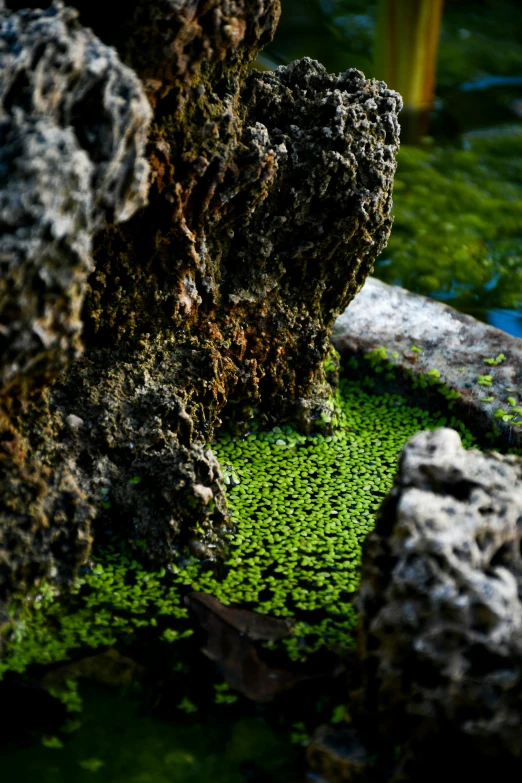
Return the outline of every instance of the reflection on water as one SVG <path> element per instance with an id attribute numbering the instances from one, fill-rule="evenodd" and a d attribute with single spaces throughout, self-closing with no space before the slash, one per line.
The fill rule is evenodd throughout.
<path id="1" fill-rule="evenodd" d="M 503 309 L 492 309 L 476 315 L 476 317 L 504 331 L 516 336 L 522 337 L 522 312 L 518 311 Z"/>
<path id="2" fill-rule="evenodd" d="M 394 194 L 395 223 L 388 246 L 376 264 L 376 275 L 383 280 L 435 298 L 461 310 L 478 316 L 488 310 L 521 312 L 522 303 L 522 128 L 519 124 L 472 132 L 461 135 L 459 146 L 427 143 L 418 147 L 403 146 L 399 152 Z M 516 334 L 521 333 L 513 319 L 508 319 Z"/>
<path id="3" fill-rule="evenodd" d="M 443 301 L 522 338 L 522 121 L 522 8 L 517 2 L 461 2 L 446 0 L 438 66 L 437 97 L 428 137 L 419 148 L 404 146 L 400 152 L 394 197 L 395 222 L 390 243 L 376 266 L 376 277 Z M 306 55 L 321 61 L 330 71 L 342 71 L 352 66 L 362 69 L 366 75 L 380 77 L 373 70 L 373 31 L 376 3 L 363 0 L 282 0 L 282 18 L 274 40 L 263 52 L 263 67 L 273 67 Z"/>

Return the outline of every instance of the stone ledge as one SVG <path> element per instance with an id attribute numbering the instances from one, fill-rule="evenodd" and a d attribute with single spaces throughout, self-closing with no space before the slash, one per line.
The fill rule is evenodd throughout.
<path id="1" fill-rule="evenodd" d="M 363 359 L 364 371 L 384 379 L 384 384 L 379 380 L 376 387 L 413 396 L 424 404 L 436 401 L 440 405 L 449 407 L 481 441 L 502 450 L 522 447 L 522 340 L 459 312 L 446 305 L 396 286 L 391 286 L 369 277 L 364 286 L 335 324 L 331 340 L 346 364 L 353 365 Z"/>

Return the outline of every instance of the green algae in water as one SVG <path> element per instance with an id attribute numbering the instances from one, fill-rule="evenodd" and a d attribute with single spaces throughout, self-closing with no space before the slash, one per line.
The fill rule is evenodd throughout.
<path id="1" fill-rule="evenodd" d="M 518 2 L 471 4 L 453 3 L 444 7 L 437 73 L 437 94 L 442 100 L 443 110 L 431 131 L 446 138 L 448 132 L 455 141 L 454 145 L 415 147 L 401 146 L 394 190 L 394 226 L 387 249 L 376 265 L 376 275 L 386 282 L 401 285 L 414 292 L 432 296 L 519 335 L 521 322 L 515 315 L 522 307 L 522 140 L 521 113 L 522 9 Z M 281 21 L 273 41 L 265 48 L 263 55 L 272 54 L 274 65 L 307 55 L 318 58 L 331 72 L 343 71 L 349 67 L 360 67 L 367 76 L 383 77 L 373 71 L 372 54 L 376 3 L 359 0 L 336 0 L 326 3 L 316 0 L 287 0 L 283 5 Z M 502 315 L 495 310 L 513 311 Z M 456 132 L 469 131 L 456 138 Z"/>
<path id="2" fill-rule="evenodd" d="M 334 434 L 303 435 L 287 424 L 265 432 L 252 432 L 236 442 L 225 432 L 218 435 L 214 449 L 227 477 L 227 496 L 236 529 L 224 568 L 219 575 L 194 558 L 188 558 L 159 571 L 149 571 L 116 543 L 97 550 L 92 571 L 80 578 L 70 594 L 60 597 L 50 586 L 43 586 L 35 599 L 19 601 L 11 610 L 17 619 L 3 628 L 6 651 L 0 670 L 23 672 L 31 663 L 45 664 L 68 659 L 71 650 L 88 647 L 95 648 L 131 641 L 141 632 L 170 644 L 188 639 L 193 631 L 181 597 L 191 589 L 212 594 L 224 603 L 240 603 L 257 612 L 296 618 L 293 635 L 284 642 L 291 659 L 300 659 L 330 643 L 350 648 L 356 616 L 351 600 L 358 584 L 362 541 L 372 528 L 379 504 L 392 485 L 398 455 L 407 438 L 422 430 L 448 425 L 460 431 L 465 446 L 473 445 L 472 436 L 455 417 L 449 418 L 409 404 L 400 396 L 389 394 L 378 396 L 362 390 L 358 382 L 344 379 L 334 401 Z"/>
<path id="3" fill-rule="evenodd" d="M 522 127 L 510 127 L 489 132 L 469 134 L 463 138 L 464 149 L 434 147 L 422 149 L 403 145 L 398 156 L 398 168 L 394 188 L 394 228 L 387 249 L 376 265 L 376 275 L 387 282 L 402 285 L 410 290 L 450 301 L 453 306 L 472 313 L 482 307 L 515 309 L 522 307 L 522 257 L 521 253 L 522 175 Z"/>
<path id="4" fill-rule="evenodd" d="M 5 780 L 38 783 L 89 783 L 93 780 L 104 783 L 244 783 L 247 770 L 253 771 L 274 783 L 298 783 L 302 778 L 295 771 L 298 766 L 298 751 L 261 718 L 253 716 L 239 719 L 230 717 L 189 719 L 172 723 L 142 714 L 138 702 L 123 694 L 119 695 L 100 687 L 91 686 L 84 689 L 84 707 L 81 717 L 82 726 L 66 735 L 44 737 L 41 746 L 12 748 L 2 754 L 2 775 Z"/>
<path id="5" fill-rule="evenodd" d="M 226 431 L 219 434 L 215 448 L 228 480 L 227 495 L 237 531 L 221 578 L 192 557 L 160 571 L 149 571 L 117 542 L 97 550 L 92 571 L 81 578 L 68 596 L 59 596 L 50 586 L 43 586 L 35 599 L 18 603 L 18 620 L 4 636 L 8 648 L 0 670 L 22 672 L 31 664 L 47 664 L 67 659 L 75 650 L 116 644 L 124 647 L 138 637 L 144 643 L 176 644 L 175 670 L 180 672 L 179 719 L 169 723 L 139 713 L 138 701 L 90 686 L 81 690 L 81 699 L 74 681 L 59 695 L 78 731 L 42 737 L 41 746 L 12 750 L 3 757 L 3 772 L 22 780 L 38 780 L 42 783 L 89 780 L 94 773 L 101 782 L 158 783 L 210 780 L 241 783 L 246 766 L 257 769 L 276 783 L 297 781 L 297 756 L 286 740 L 292 717 L 281 711 L 278 731 L 258 718 L 244 715 L 246 705 L 224 684 L 202 683 L 188 613 L 181 600 L 187 590 L 204 590 L 226 603 L 241 603 L 257 611 L 296 618 L 293 636 L 283 641 L 291 658 L 300 659 L 330 643 L 350 648 L 356 616 L 350 599 L 358 584 L 361 544 L 373 524 L 375 511 L 392 484 L 398 453 L 407 439 L 421 429 L 452 426 L 459 430 L 465 446 L 473 445 L 472 437 L 458 420 L 413 406 L 400 396 L 389 394 L 378 396 L 362 390 L 358 382 L 343 380 L 333 404 L 334 434 L 302 435 L 289 425 L 252 433 L 235 442 Z M 311 715 L 299 713 L 300 719 L 328 719 L 333 703 L 311 701 Z M 205 703 L 214 688 L 212 715 L 198 705 L 198 698 L 190 690 L 195 682 Z M 305 727 L 292 732 L 293 741 L 302 742 L 306 736 Z"/>

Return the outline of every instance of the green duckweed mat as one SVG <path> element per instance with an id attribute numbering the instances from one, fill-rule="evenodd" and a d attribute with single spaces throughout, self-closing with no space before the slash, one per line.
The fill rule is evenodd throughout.
<path id="1" fill-rule="evenodd" d="M 296 618 L 292 636 L 283 641 L 292 660 L 302 659 L 327 644 L 353 646 L 352 632 L 356 616 L 351 600 L 358 585 L 361 543 L 371 529 L 377 507 L 392 485 L 398 454 L 406 440 L 420 430 L 450 425 L 459 431 L 466 446 L 474 445 L 472 436 L 457 419 L 414 407 L 399 396 L 388 394 L 378 396 L 361 388 L 358 381 L 343 380 L 333 402 L 333 435 L 302 435 L 288 424 L 265 431 L 253 431 L 236 441 L 225 431 L 219 434 L 213 447 L 225 473 L 228 499 L 237 532 L 231 541 L 228 559 L 218 570 L 185 554 L 166 569 L 149 571 L 114 538 L 94 553 L 93 565 L 65 596 L 47 584 L 31 599 L 14 601 L 9 609 L 13 619 L 2 626 L 4 652 L 0 673 L 25 670 L 30 664 L 47 664 L 67 659 L 74 649 L 130 642 L 143 632 L 147 638 L 171 643 L 189 637 L 193 632 L 182 596 L 191 589 L 209 593 L 225 603 L 237 603 L 266 614 Z"/>
<path id="2" fill-rule="evenodd" d="M 343 380 L 334 402 L 334 431 L 331 436 L 299 434 L 289 425 L 274 428 L 268 432 L 254 432 L 241 441 L 234 441 L 223 434 L 214 448 L 229 481 L 227 494 L 238 533 L 231 544 L 230 570 L 218 585 L 209 577 L 200 581 L 198 589 L 213 593 L 223 601 L 243 601 L 259 612 L 296 617 L 294 635 L 285 642 L 292 658 L 299 658 L 329 643 L 350 647 L 356 615 L 351 600 L 358 584 L 362 541 L 373 527 L 376 510 L 392 485 L 399 453 L 406 440 L 419 431 L 449 425 L 459 431 L 466 447 L 473 445 L 473 437 L 457 419 L 410 406 L 401 396 L 389 394 L 377 396 L 362 390 L 358 382 Z"/>

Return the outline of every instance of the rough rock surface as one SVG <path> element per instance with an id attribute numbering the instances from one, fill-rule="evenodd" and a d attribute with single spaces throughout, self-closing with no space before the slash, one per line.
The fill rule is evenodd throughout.
<path id="1" fill-rule="evenodd" d="M 329 349 L 328 332 L 335 318 L 361 286 L 390 230 L 391 191 L 398 138 L 399 96 L 353 70 L 335 77 L 309 59 L 267 74 L 248 70 L 248 65 L 272 35 L 279 16 L 279 0 L 134 0 L 120 26 L 111 25 L 101 3 L 77 2 L 80 18 L 140 76 L 156 114 L 147 140 L 151 179 L 149 206 L 122 226 L 108 225 L 95 237 L 94 266 L 82 312 L 85 355 L 24 411 L 7 399 L 10 418 L 5 437 L 4 526 L 4 568 L 0 570 L 0 582 L 19 582 L 24 572 L 29 582 L 53 566 L 66 578 L 85 557 L 86 548 L 74 542 L 86 540 L 96 517 L 142 547 L 157 563 L 172 560 L 187 541 L 197 556 L 212 557 L 228 532 L 220 471 L 207 446 L 226 406 L 240 419 L 253 415 L 298 419 L 308 427 L 321 418 L 328 394 L 323 362 Z"/>
<path id="2" fill-rule="evenodd" d="M 318 776 L 317 780 L 331 783 L 367 783 L 374 778 L 372 761 L 353 728 L 345 726 L 322 725 L 316 729 L 306 750 L 306 759 L 311 770 Z"/>
<path id="3" fill-rule="evenodd" d="M 149 167 L 144 155 L 151 110 L 137 76 L 121 62 L 115 52 L 78 24 L 76 12 L 56 2 L 48 11 L 26 10 L 16 14 L 0 12 L 0 394 L 25 394 L 57 376 L 80 349 L 81 313 L 88 274 L 95 268 L 91 257 L 93 232 L 105 219 L 116 222 L 127 219 L 147 201 Z"/>
<path id="4" fill-rule="evenodd" d="M 412 749 L 427 768 L 462 761 L 471 766 L 492 760 L 520 759 L 522 752 L 522 462 L 516 457 L 463 450 L 456 431 L 444 429 L 421 433 L 410 440 L 402 452 L 396 484 L 381 509 L 374 532 L 365 540 L 359 606 L 361 614 L 360 646 L 363 669 L 362 699 L 373 740 Z"/>
<path id="5" fill-rule="evenodd" d="M 454 412 L 481 441 L 502 449 L 522 446 L 522 341 L 439 302 L 395 286 L 388 285 L 374 278 L 369 278 L 350 306 L 336 321 L 331 339 L 345 361 L 355 358 L 359 363 L 358 372 L 371 372 L 371 364 L 376 364 L 386 389 L 425 399 L 429 404 L 442 405 L 448 400 Z M 384 349 L 381 357 L 375 356 L 375 350 Z M 373 353 L 374 361 L 364 361 Z"/>

